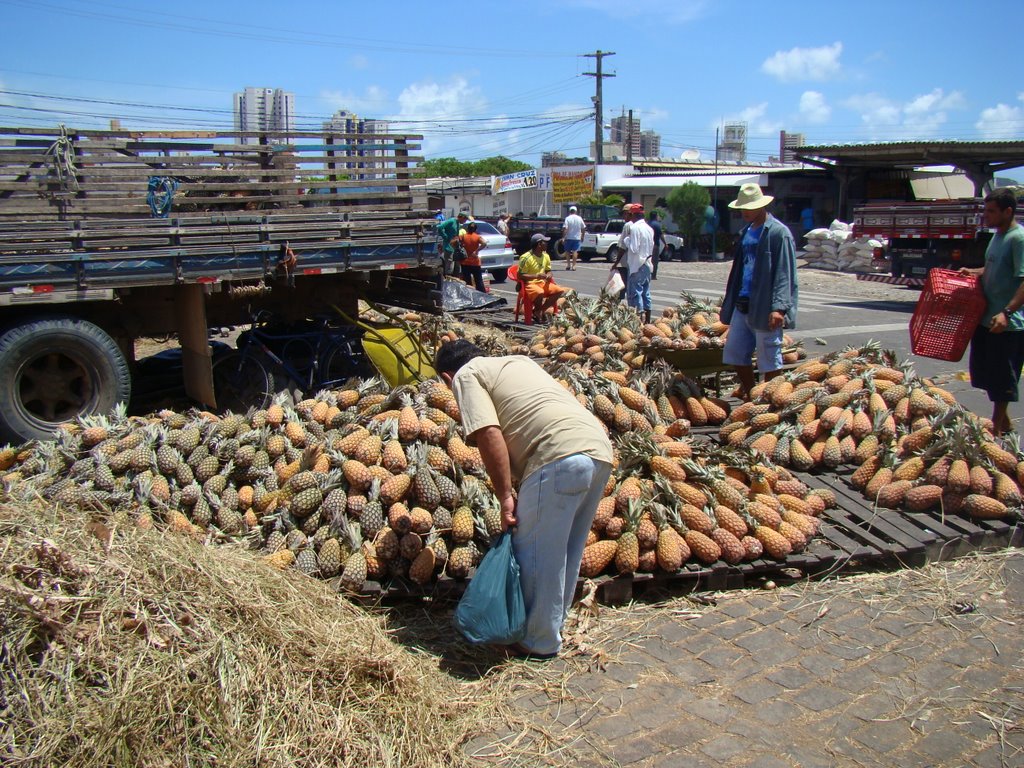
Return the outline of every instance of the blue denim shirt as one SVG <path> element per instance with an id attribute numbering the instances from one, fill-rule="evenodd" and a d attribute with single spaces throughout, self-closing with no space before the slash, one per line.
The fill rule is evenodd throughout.
<path id="1" fill-rule="evenodd" d="M 786 329 L 795 328 L 798 294 L 794 239 L 788 228 L 773 216 L 768 214 L 757 248 L 757 257 L 754 263 L 750 289 L 750 309 L 747 322 L 756 330 L 769 331 L 768 323 L 771 312 L 778 311 L 784 314 Z M 742 231 L 733 253 L 733 261 L 720 314 L 722 321 L 727 324 L 731 323 L 734 307 L 742 287 L 744 261 L 743 240 L 749 226 Z"/>

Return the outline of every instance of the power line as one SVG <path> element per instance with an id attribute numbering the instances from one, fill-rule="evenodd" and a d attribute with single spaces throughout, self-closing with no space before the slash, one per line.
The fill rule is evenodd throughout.
<path id="1" fill-rule="evenodd" d="M 139 27 L 162 30 L 171 29 L 220 38 L 261 41 L 281 44 L 380 51 L 392 53 L 428 53 L 433 56 L 439 55 L 506 58 L 520 58 L 523 54 L 522 50 L 465 47 L 456 45 L 436 45 L 378 40 L 248 24 L 236 20 L 224 21 L 216 19 L 180 15 L 146 9 L 146 17 L 160 16 L 169 21 L 157 21 L 120 14 L 101 12 L 39 2 L 23 2 L 19 0 L 0 0 L 2 4 L 81 18 L 100 20 Z M 531 58 L 566 58 L 572 55 L 547 52 L 531 52 Z M 104 7 L 127 11 L 136 9 L 89 0 L 89 8 Z M 192 23 L 197 21 L 220 26 L 226 29 L 213 29 Z M 239 29 L 255 30 L 247 33 Z"/>

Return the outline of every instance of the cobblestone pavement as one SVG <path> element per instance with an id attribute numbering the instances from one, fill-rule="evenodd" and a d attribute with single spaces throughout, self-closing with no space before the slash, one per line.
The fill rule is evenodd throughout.
<path id="1" fill-rule="evenodd" d="M 521 685 L 515 708 L 574 754 L 570 764 L 578 766 L 618 765 L 657 768 L 716 766 L 763 768 L 838 766 L 1024 766 L 1024 553 L 1013 551 L 883 575 L 857 576 L 778 589 L 717 594 L 709 607 L 680 598 L 661 603 L 604 610 L 581 635 L 583 645 L 538 673 L 547 682 Z M 476 755 L 494 754 L 495 734 L 466 745 Z"/>

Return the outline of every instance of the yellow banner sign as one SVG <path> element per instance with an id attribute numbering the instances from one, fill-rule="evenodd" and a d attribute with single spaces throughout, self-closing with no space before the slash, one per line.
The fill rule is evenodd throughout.
<path id="1" fill-rule="evenodd" d="M 552 171 L 552 201 L 555 203 L 574 202 L 592 193 L 594 189 L 594 169 L 584 171 L 564 172 Z"/>

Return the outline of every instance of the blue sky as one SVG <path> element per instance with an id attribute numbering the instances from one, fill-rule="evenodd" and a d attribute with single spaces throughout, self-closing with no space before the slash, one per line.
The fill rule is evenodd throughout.
<path id="1" fill-rule="evenodd" d="M 1010 5 L 986 6 L 948 0 L 840 3 L 785 0 L 759 4 L 729 0 L 653 0 L 630 4 L 601 0 L 495 3 L 388 3 L 185 0 L 160 4 L 113 0 L 0 0 L 0 124 L 103 127 L 107 117 L 120 117 L 126 128 L 229 126 L 232 93 L 246 86 L 277 87 L 295 92 L 300 120 L 314 127 L 341 107 L 365 116 L 394 119 L 411 132 L 424 132 L 427 156 L 453 155 L 467 160 L 500 153 L 535 163 L 543 149 L 585 155 L 594 127 L 586 118 L 594 91 L 593 61 L 579 55 L 599 49 L 616 52 L 604 65 L 617 76 L 604 81 L 605 121 L 625 107 L 663 136 L 663 155 L 677 155 L 692 147 L 713 155 L 714 127 L 723 120 L 742 119 L 749 123 L 749 159 L 762 160 L 777 152 L 779 128 L 804 133 L 812 144 L 925 138 L 1024 139 L 1024 82 L 1020 78 L 1020 34 L 1007 34 Z"/>

